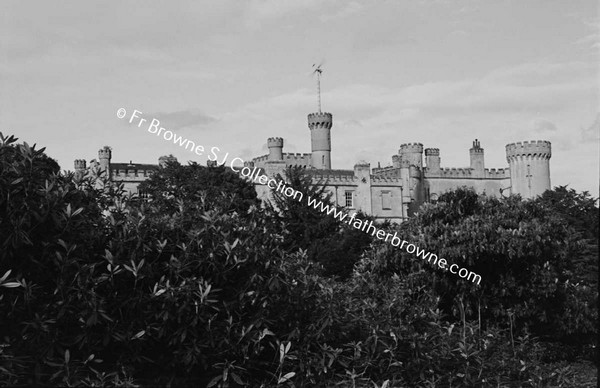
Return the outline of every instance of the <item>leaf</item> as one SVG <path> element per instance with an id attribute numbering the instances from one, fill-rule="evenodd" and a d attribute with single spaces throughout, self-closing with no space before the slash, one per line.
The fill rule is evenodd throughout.
<path id="1" fill-rule="evenodd" d="M 214 386 L 222 379 L 222 375 L 219 375 L 214 378 L 208 383 L 207 388 L 213 387 Z"/>
<path id="2" fill-rule="evenodd" d="M 145 334 L 145 330 L 143 330 L 139 332 L 134 335 L 131 339 L 134 340 L 132 339 L 137 339 L 141 337 Z"/>
<path id="3" fill-rule="evenodd" d="M 15 288 L 21 286 L 21 283 L 17 282 L 10 282 L 2 284 L 3 287 L 10 288 Z"/>
<path id="4" fill-rule="evenodd" d="M 278 384 L 284 383 L 290 379 L 295 376 L 295 372 L 289 372 L 278 380 Z"/>
<path id="5" fill-rule="evenodd" d="M 237 374 L 233 373 L 231 373 L 231 376 L 236 383 L 240 385 L 246 385 L 243 381 Z"/>
<path id="6" fill-rule="evenodd" d="M 13 270 L 9 270 L 2 276 L 4 277 L 0 278 L 0 282 L 1 282 L 7 279 L 10 274 L 12 271 Z"/>

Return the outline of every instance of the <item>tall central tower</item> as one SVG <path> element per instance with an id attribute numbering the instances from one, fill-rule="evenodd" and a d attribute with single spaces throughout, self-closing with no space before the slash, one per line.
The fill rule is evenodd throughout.
<path id="1" fill-rule="evenodd" d="M 331 129 L 333 122 L 331 113 L 321 112 L 320 78 L 322 72 L 321 65 L 315 67 L 314 73 L 317 75 L 317 86 L 318 108 L 318 112 L 309 114 L 308 117 L 308 126 L 311 132 L 311 164 L 313 168 L 320 169 L 331 169 Z"/>

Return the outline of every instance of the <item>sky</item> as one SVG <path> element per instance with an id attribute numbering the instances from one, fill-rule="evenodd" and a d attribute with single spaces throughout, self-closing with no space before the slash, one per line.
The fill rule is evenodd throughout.
<path id="1" fill-rule="evenodd" d="M 284 152 L 310 152 L 310 136 L 306 115 L 317 110 L 316 82 L 311 65 L 322 63 L 322 110 L 333 113 L 332 144 L 332 169 L 351 169 L 358 160 L 388 166 L 402 143 L 417 142 L 440 150 L 442 167 L 468 167 L 470 146 L 476 137 L 485 150 L 486 168 L 506 168 L 505 144 L 528 140 L 552 141 L 551 186 L 564 185 L 599 196 L 600 95 L 600 22 L 598 1 L 495 1 L 412 1 L 268 0 L 228 1 L 1 1 L 0 6 L 0 132 L 46 149 L 46 153 L 57 160 L 63 169 L 73 170 L 73 159 L 97 159 L 97 150 L 106 145 L 112 146 L 113 162 L 157 163 L 159 156 L 173 154 L 182 162 L 192 160 L 204 164 L 207 156 L 198 156 L 117 117 L 117 109 L 141 111 L 144 118 L 160 120 L 160 125 L 209 149 L 214 146 L 246 161 L 267 153 L 266 138 L 276 136 L 285 138 Z"/>

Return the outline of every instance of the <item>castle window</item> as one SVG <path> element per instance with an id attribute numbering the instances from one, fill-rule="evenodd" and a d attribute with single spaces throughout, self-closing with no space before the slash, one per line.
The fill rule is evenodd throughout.
<path id="1" fill-rule="evenodd" d="M 390 210 L 392 209 L 391 202 L 391 192 L 389 191 L 384 191 L 381 193 L 382 205 L 382 210 Z"/>
<path id="2" fill-rule="evenodd" d="M 322 159 L 322 165 L 325 165 L 325 157 L 323 154 Z"/>
<path id="3" fill-rule="evenodd" d="M 351 191 L 346 191 L 345 194 L 345 206 L 349 208 L 353 208 L 353 192 Z"/>

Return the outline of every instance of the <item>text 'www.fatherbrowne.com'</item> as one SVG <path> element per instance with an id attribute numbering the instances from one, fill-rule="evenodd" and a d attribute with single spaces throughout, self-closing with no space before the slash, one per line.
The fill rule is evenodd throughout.
<path id="1" fill-rule="evenodd" d="M 355 214 L 348 214 L 343 209 L 339 209 L 332 205 L 323 204 L 319 199 L 307 197 L 308 206 L 318 210 L 329 215 L 333 215 L 337 219 L 350 225 L 381 240 L 388 241 L 394 246 L 406 250 L 409 254 L 414 254 L 434 266 L 438 266 L 442 270 L 450 272 L 479 285 L 482 277 L 478 274 L 461 267 L 456 264 L 449 264 L 446 260 L 413 244 L 399 238 L 395 231 L 393 235 L 373 225 L 373 221 L 360 220 Z"/>
<path id="2" fill-rule="evenodd" d="M 445 259 L 405 241 L 398 237 L 396 232 L 392 234 L 374 226 L 372 221 L 361 220 L 354 214 L 348 214 L 344 209 L 331 205 L 324 204 L 317 198 L 306 197 L 308 206 L 339 219 L 341 222 L 345 222 L 353 227 L 381 240 L 388 241 L 394 246 L 404 250 L 421 258 L 445 271 L 450 272 L 479 285 L 481 280 L 480 275 L 454 264 L 449 265 Z M 231 170 L 251 181 L 267 186 L 272 190 L 301 202 L 305 197 L 303 193 L 286 185 L 280 180 L 272 178 L 260 173 L 259 168 L 250 169 L 241 158 L 236 157 L 231 160 L 229 166 Z M 198 144 L 193 141 L 178 135 L 171 131 L 160 126 L 160 121 L 154 118 L 150 121 L 143 117 L 141 111 L 134 110 L 129 119 L 130 124 L 137 122 L 137 127 L 147 127 L 148 132 L 175 144 L 181 146 L 199 156 L 203 155 L 205 151 L 204 146 Z M 207 158 L 212 161 L 217 161 L 217 164 L 224 165 L 228 160 L 229 152 L 218 161 L 220 149 L 216 147 L 211 147 L 211 153 Z M 121 119 L 128 115 L 124 108 L 118 108 L 117 117 Z M 243 167 L 235 166 L 237 160 Z"/>

